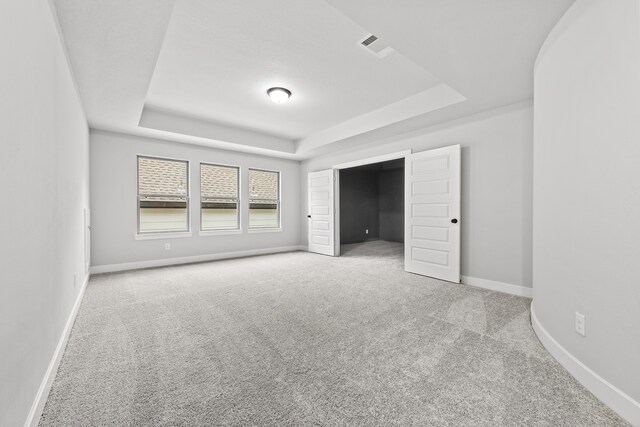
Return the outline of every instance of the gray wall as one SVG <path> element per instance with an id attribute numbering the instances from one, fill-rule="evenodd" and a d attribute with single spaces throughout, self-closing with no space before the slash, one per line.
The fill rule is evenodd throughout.
<path id="1" fill-rule="evenodd" d="M 594 372 L 636 401 L 634 425 L 640 425 L 640 288 L 636 266 L 640 257 L 640 56 L 640 4 L 635 0 L 578 0 L 562 19 L 547 40 L 538 58 L 535 71 L 534 220 L 534 292 L 533 309 L 540 323 L 559 345 Z M 574 332 L 574 314 L 577 310 L 586 316 L 586 338 Z"/>
<path id="2" fill-rule="evenodd" d="M 373 240 L 381 239 L 394 242 L 404 242 L 404 158 L 396 160 L 340 170 L 340 238 L 342 244 L 357 243 Z"/>
<path id="3" fill-rule="evenodd" d="M 377 240 L 379 236 L 379 171 L 368 168 L 351 168 L 340 171 L 340 244 L 346 244 L 363 242 L 369 240 Z M 368 229 L 369 233 L 364 232 Z"/>
<path id="4" fill-rule="evenodd" d="M 89 149 L 87 124 L 57 30 L 57 23 L 48 1 L 36 0 L 0 1 L 0 26 L 5 36 L 0 38 L 2 65 L 0 69 L 0 177 L 1 210 L 0 233 L 4 244 L 0 246 L 0 421 L 1 426 L 20 426 L 24 425 L 55 352 L 86 276 L 84 250 L 84 209 L 89 207 Z"/>
<path id="5" fill-rule="evenodd" d="M 302 162 L 300 179 L 302 187 L 303 212 L 306 212 L 307 190 L 307 173 L 314 171 L 323 170 L 344 162 L 354 161 L 413 148 L 415 152 L 461 143 L 462 148 L 462 228 L 461 267 L 462 275 L 530 287 L 532 282 L 531 262 L 532 232 L 532 167 L 533 113 L 529 102 L 483 113 L 475 116 L 348 149 L 311 159 Z M 307 225 L 304 221 L 301 233 L 303 244 L 307 244 Z"/>
<path id="6" fill-rule="evenodd" d="M 92 266 L 104 266 L 158 260 L 220 254 L 299 245 L 301 213 L 299 173 L 300 162 L 295 161 L 214 149 L 198 146 L 93 130 L 90 135 L 91 145 L 91 201 L 93 220 Z M 187 160 L 191 162 L 190 172 L 191 204 L 190 218 L 193 235 L 189 237 L 153 240 L 135 240 L 137 217 L 136 159 L 138 154 Z M 199 161 L 241 166 L 241 209 L 242 234 L 199 235 Z M 281 171 L 281 232 L 247 233 L 248 215 L 248 171 L 249 167 Z M 164 250 L 165 243 L 170 243 L 172 249 Z"/>
<path id="7" fill-rule="evenodd" d="M 384 165 L 378 175 L 379 183 L 379 207 L 380 239 L 387 241 L 404 243 L 404 167 L 393 169 L 384 169 Z"/>

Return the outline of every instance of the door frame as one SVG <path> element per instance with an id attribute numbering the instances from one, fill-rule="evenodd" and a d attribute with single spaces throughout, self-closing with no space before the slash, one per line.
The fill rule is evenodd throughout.
<path id="1" fill-rule="evenodd" d="M 406 159 L 406 157 L 412 154 L 412 150 L 410 149 L 367 158 L 338 164 L 332 166 L 334 173 L 334 250 L 335 256 L 340 256 L 340 201 L 340 185 L 339 172 L 341 169 L 345 169 L 399 159 L 401 158 Z"/>

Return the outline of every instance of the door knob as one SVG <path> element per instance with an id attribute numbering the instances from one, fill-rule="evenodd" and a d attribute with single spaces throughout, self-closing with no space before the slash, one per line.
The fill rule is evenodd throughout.
<path id="1" fill-rule="evenodd" d="M 455 218 L 453 219 L 451 219 L 451 223 L 455 224 L 459 221 Z"/>
<path id="2" fill-rule="evenodd" d="M 308 218 L 311 218 L 311 215 L 307 215 Z"/>

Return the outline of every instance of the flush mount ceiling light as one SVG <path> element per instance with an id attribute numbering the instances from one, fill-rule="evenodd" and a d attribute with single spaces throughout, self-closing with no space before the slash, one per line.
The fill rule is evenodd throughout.
<path id="1" fill-rule="evenodd" d="M 268 95 L 273 102 L 277 104 L 281 104 L 288 101 L 291 93 L 288 89 L 280 87 L 273 87 L 267 90 Z"/>

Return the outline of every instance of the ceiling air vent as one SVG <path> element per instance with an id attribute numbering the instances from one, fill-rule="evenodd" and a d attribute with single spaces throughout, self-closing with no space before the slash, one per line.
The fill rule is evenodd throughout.
<path id="1" fill-rule="evenodd" d="M 377 40 L 377 37 L 374 35 L 372 35 L 370 36 L 361 42 L 362 45 L 366 47 L 366 46 L 370 46 L 369 45 Z"/>
<path id="2" fill-rule="evenodd" d="M 379 58 L 383 58 L 387 56 L 387 55 L 394 50 L 387 44 L 378 39 L 376 36 L 371 34 L 367 36 L 363 39 L 357 43 L 366 50 L 374 55 Z"/>

